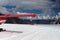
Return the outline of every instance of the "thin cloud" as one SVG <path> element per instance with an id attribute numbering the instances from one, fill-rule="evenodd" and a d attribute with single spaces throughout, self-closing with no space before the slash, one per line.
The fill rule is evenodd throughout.
<path id="1" fill-rule="evenodd" d="M 50 14 L 48 15 L 52 14 L 52 10 L 51 12 L 52 8 L 51 10 L 52 6 L 50 4 L 52 3 L 48 0 L 0 0 L 0 5 L 16 5 L 18 7 L 14 10 L 18 10 L 20 8 L 29 9 L 33 10 L 34 9 L 42 9 L 43 11 L 42 15 L 43 14 L 46 14 L 44 15 Z"/>
<path id="2" fill-rule="evenodd" d="M 0 12 L 4 14 L 9 13 L 6 8 L 2 7 L 0 7 Z"/>
<path id="3" fill-rule="evenodd" d="M 8 0 L 0 0 L 0 6 L 3 5 L 4 5 L 8 4 Z"/>

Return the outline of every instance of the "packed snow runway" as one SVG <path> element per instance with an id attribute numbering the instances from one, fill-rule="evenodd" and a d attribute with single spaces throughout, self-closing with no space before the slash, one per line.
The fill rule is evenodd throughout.
<path id="1" fill-rule="evenodd" d="M 39 25 L 32 25 L 20 24 L 2 24 L 1 26 L 0 24 L 0 28 L 1 28 L 12 31 L 21 31 L 23 33 L 10 32 L 0 32 L 0 40 L 60 40 L 60 25 L 41 25 L 43 24 Z"/>

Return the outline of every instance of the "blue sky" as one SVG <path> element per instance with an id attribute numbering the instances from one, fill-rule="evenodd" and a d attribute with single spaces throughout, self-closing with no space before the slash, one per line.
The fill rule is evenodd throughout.
<path id="1" fill-rule="evenodd" d="M 50 1 L 52 0 L 0 0 L 0 6 L 3 7 L 4 7 L 5 11 L 9 12 L 18 11 L 22 12 L 33 13 L 45 15 L 50 15 L 54 14 L 52 15 L 57 14 L 58 11 L 57 10 L 60 10 L 60 7 L 56 10 L 56 5 L 53 4 L 52 6 L 52 2 L 55 2 L 55 0 Z"/>

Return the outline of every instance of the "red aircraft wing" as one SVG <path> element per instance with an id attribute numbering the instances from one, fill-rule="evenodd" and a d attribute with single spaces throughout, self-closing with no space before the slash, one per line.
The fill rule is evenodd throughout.
<path id="1" fill-rule="evenodd" d="M 36 14 L 15 14 L 11 15 L 13 14 L 8 14 L 4 16 L 0 16 L 0 24 L 3 23 L 5 23 L 7 18 L 8 18 L 17 17 L 15 18 L 24 17 L 33 17 L 31 18 L 36 17 Z"/>

